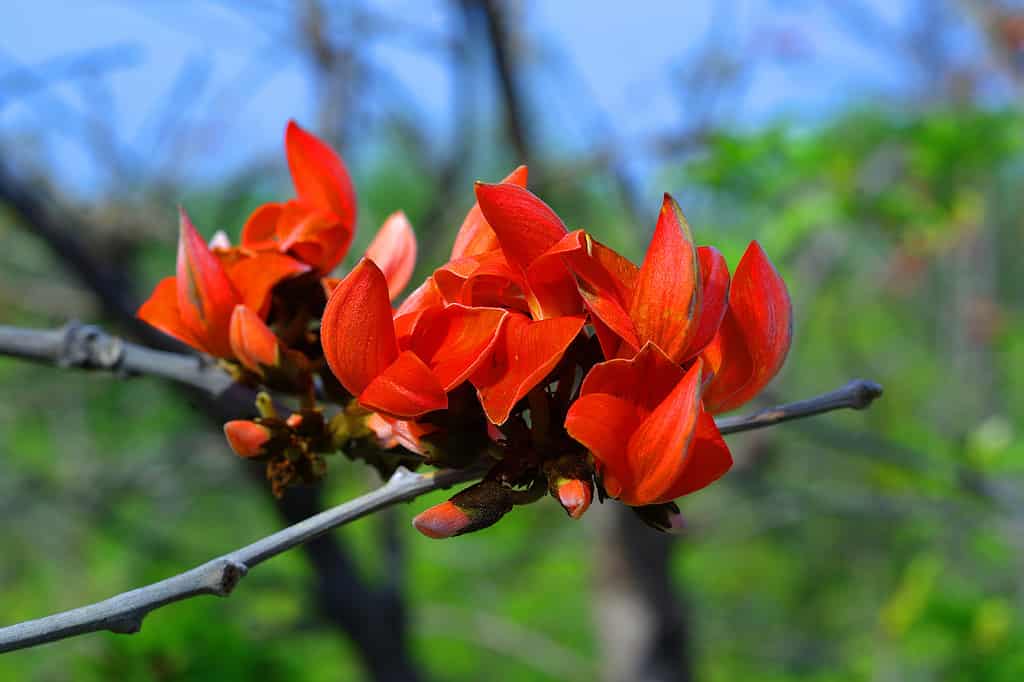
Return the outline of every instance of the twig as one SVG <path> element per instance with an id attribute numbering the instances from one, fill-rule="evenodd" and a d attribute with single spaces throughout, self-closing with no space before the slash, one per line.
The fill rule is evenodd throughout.
<path id="1" fill-rule="evenodd" d="M 751 415 L 724 418 L 716 420 L 716 424 L 722 434 L 729 434 L 772 426 L 787 421 L 804 418 L 836 410 L 848 408 L 858 410 L 864 409 L 883 394 L 882 386 L 869 380 L 855 379 L 835 391 L 804 400 L 771 407 Z"/>
<path id="2" fill-rule="evenodd" d="M 397 503 L 410 500 L 422 494 L 478 478 L 484 471 L 476 468 L 416 474 L 400 467 L 384 485 L 362 496 L 327 510 L 237 550 L 214 559 L 193 569 L 156 583 L 124 593 L 97 603 L 34 620 L 0 628 L 0 653 L 33 646 L 91 632 L 106 630 L 116 633 L 130 634 L 140 630 L 145 616 L 152 611 L 167 604 L 205 594 L 228 596 L 249 569 L 271 558 L 307 542 L 335 528 Z"/>
<path id="3" fill-rule="evenodd" d="M 106 371 L 124 375 L 151 375 L 177 382 L 202 390 L 215 396 L 223 394 L 233 386 L 234 381 L 226 372 L 211 361 L 197 356 L 156 350 L 128 342 L 107 333 L 97 326 L 86 325 L 73 321 L 56 330 L 31 329 L 0 325 L 0 354 L 66 367 Z"/>

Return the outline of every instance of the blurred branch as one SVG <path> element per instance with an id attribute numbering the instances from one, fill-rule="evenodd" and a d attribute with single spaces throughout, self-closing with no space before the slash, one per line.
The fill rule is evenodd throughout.
<path id="1" fill-rule="evenodd" d="M 116 633 L 129 634 L 139 631 L 146 614 L 165 605 L 205 594 L 227 596 L 251 568 L 271 558 L 303 544 L 333 529 L 400 502 L 409 501 L 420 495 L 474 479 L 483 474 L 482 469 L 444 470 L 418 475 L 400 467 L 384 485 L 371 492 L 325 511 L 246 546 L 165 580 L 121 594 L 101 602 L 0 629 L 0 653 L 33 646 L 91 632 L 106 630 Z"/>
<path id="2" fill-rule="evenodd" d="M 44 191 L 31 183 L 16 177 L 0 162 L 0 203 L 8 206 L 27 230 L 39 236 L 88 288 L 96 294 L 108 314 L 130 325 L 132 329 L 153 338 L 152 329 L 135 318 L 136 302 L 125 273 L 94 256 L 86 247 L 79 236 L 89 235 L 92 231 L 83 221 L 69 215 L 55 215 Z"/>
<path id="3" fill-rule="evenodd" d="M 502 8 L 502 3 L 497 0 L 477 0 L 483 12 L 488 40 L 491 49 L 506 114 L 506 123 L 513 147 L 523 163 L 532 164 L 535 159 L 530 143 L 531 137 L 522 95 L 516 77 L 515 57 L 507 20 Z"/>
<path id="4" fill-rule="evenodd" d="M 878 383 L 856 378 L 837 390 L 808 399 L 767 408 L 752 415 L 723 418 L 715 421 L 722 434 L 729 434 L 772 426 L 787 421 L 809 417 L 840 409 L 850 409 L 861 410 L 866 408 L 876 399 L 882 395 L 883 389 Z"/>

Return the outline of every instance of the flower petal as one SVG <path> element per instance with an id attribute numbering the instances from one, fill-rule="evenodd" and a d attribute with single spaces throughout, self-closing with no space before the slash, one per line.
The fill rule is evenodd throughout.
<path id="1" fill-rule="evenodd" d="M 365 256 L 376 263 L 384 274 L 388 284 L 390 299 L 395 300 L 408 283 L 414 270 L 417 251 L 417 245 L 413 229 L 404 212 L 399 211 L 392 214 L 386 219 L 366 251 Z"/>
<path id="2" fill-rule="evenodd" d="M 382 272 L 372 261 L 364 258 L 333 291 L 326 305 L 321 323 L 321 341 L 326 359 L 332 371 L 346 389 L 354 396 L 358 396 L 397 359 L 398 351 L 386 281 Z"/>
<path id="3" fill-rule="evenodd" d="M 311 206 L 334 214 L 348 233 L 349 241 L 356 221 L 356 201 L 355 192 L 348 171 L 339 156 L 327 145 L 291 120 L 286 129 L 286 152 L 290 171 L 299 199 Z"/>
<path id="4" fill-rule="evenodd" d="M 496 308 L 472 308 L 455 304 L 445 307 L 426 311 L 416 324 L 409 340 L 408 345 L 432 370 L 446 391 L 451 391 L 464 381 L 486 360 L 497 343 L 501 328 L 510 313 Z"/>
<path id="5" fill-rule="evenodd" d="M 193 226 L 185 211 L 181 208 L 176 280 L 179 316 L 195 337 L 201 339 L 206 349 L 212 354 L 219 357 L 230 357 L 231 351 L 228 338 L 230 317 L 240 298 L 217 257 L 209 249 L 206 243 Z"/>
<path id="6" fill-rule="evenodd" d="M 583 380 L 580 390 L 580 396 L 596 393 L 604 393 L 618 396 L 633 403 L 645 415 L 654 411 L 674 389 L 685 375 L 683 369 L 669 359 L 659 347 L 652 343 L 647 343 L 636 356 L 630 359 L 615 359 L 594 365 Z"/>
<path id="7" fill-rule="evenodd" d="M 744 404 L 762 390 L 782 367 L 791 344 L 792 332 L 792 305 L 784 282 L 756 240 L 748 247 L 736 269 L 729 295 L 729 306 L 718 334 L 703 354 L 714 376 L 705 390 L 705 407 L 713 413 L 734 409 Z"/>
<path id="8" fill-rule="evenodd" d="M 603 325 L 596 325 L 603 350 L 609 359 L 616 356 L 609 353 L 621 345 L 612 341 L 606 332 L 614 333 L 635 353 L 641 345 L 633 320 L 628 311 L 639 272 L 636 266 L 618 253 L 594 239 L 584 231 L 578 230 L 569 234 L 548 252 L 561 251 L 565 260 L 576 279 L 578 289 L 588 310 Z"/>
<path id="9" fill-rule="evenodd" d="M 667 502 L 672 500 L 673 487 L 686 467 L 686 456 L 695 433 L 696 423 L 700 413 L 702 362 L 698 360 L 687 372 L 661 404 L 648 416 L 633 433 L 628 442 L 628 458 L 635 475 L 636 486 L 632 489 L 626 489 L 621 496 L 622 501 L 632 506 L 639 506 Z"/>
<path id="10" fill-rule="evenodd" d="M 700 283 L 698 258 L 689 227 L 677 203 L 666 193 L 654 234 L 639 272 L 630 311 L 641 341 L 652 341 L 658 345 L 676 362 L 680 361 L 696 326 L 695 318 L 700 305 Z"/>
<path id="11" fill-rule="evenodd" d="M 478 255 L 498 248 L 498 241 L 497 236 L 482 214 L 479 204 L 475 202 L 466 217 L 456 236 L 451 255 L 449 260 L 455 260 L 468 256 Z M 513 184 L 525 187 L 527 183 L 528 171 L 524 164 L 515 169 L 505 178 L 500 182 Z"/>
<path id="12" fill-rule="evenodd" d="M 201 341 L 181 320 L 178 309 L 177 286 L 175 277 L 171 276 L 162 279 L 157 285 L 149 298 L 141 305 L 136 314 L 139 318 L 148 324 L 198 350 L 208 352 Z"/>
<path id="13" fill-rule="evenodd" d="M 665 495 L 672 499 L 678 498 L 704 488 L 721 477 L 731 468 L 733 461 L 730 451 L 710 414 L 702 410 L 697 420 L 695 433 L 684 459 L 680 473 Z"/>
<path id="14" fill-rule="evenodd" d="M 614 395 L 603 393 L 593 393 L 579 397 L 569 409 L 565 421 L 565 430 L 577 441 L 584 445 L 594 455 L 606 492 L 613 497 L 619 497 L 625 489 L 634 487 L 633 471 L 628 461 L 628 436 L 635 431 L 645 417 L 633 402 Z"/>
<path id="15" fill-rule="evenodd" d="M 277 337 L 256 313 L 244 305 L 237 305 L 231 318 L 230 331 L 230 341 L 234 357 L 238 359 L 244 366 L 255 372 L 262 372 L 262 367 L 277 367 L 280 363 L 280 349 Z"/>
<path id="16" fill-rule="evenodd" d="M 550 207 L 524 187 L 509 183 L 489 184 L 477 182 L 476 195 L 482 214 L 493 229 L 510 264 L 526 272 L 531 263 L 562 239 L 567 232 L 561 220 Z"/>
<path id="17" fill-rule="evenodd" d="M 696 328 L 687 349 L 684 354 L 684 359 L 688 359 L 698 354 L 712 341 L 720 326 L 727 310 L 730 279 L 728 267 L 722 254 L 713 246 L 700 246 L 698 250 L 702 283 L 701 292 L 701 307 Z"/>
<path id="18" fill-rule="evenodd" d="M 490 421 L 495 424 L 505 423 L 514 405 L 550 373 L 582 328 L 585 320 L 582 316 L 533 321 L 521 314 L 509 313 L 493 351 L 470 379 L 477 388 L 480 401 Z"/>
<path id="19" fill-rule="evenodd" d="M 268 249 L 277 249 L 277 227 L 285 204 L 277 203 L 268 203 L 260 206 L 249 216 L 242 230 L 241 237 L 241 245 L 246 248 L 263 250 Z"/>
<path id="20" fill-rule="evenodd" d="M 412 351 L 405 351 L 398 355 L 395 361 L 380 374 L 374 378 L 358 396 L 359 401 L 364 407 L 400 418 L 416 417 L 435 410 L 447 408 L 448 403 L 446 393 L 435 375 L 425 363 Z"/>
<path id="21" fill-rule="evenodd" d="M 227 275 L 243 298 L 243 304 L 261 317 L 266 317 L 271 299 L 270 295 L 274 287 L 284 280 L 310 271 L 310 266 L 293 258 L 276 252 L 266 251 L 247 258 L 240 258 L 226 268 Z"/>

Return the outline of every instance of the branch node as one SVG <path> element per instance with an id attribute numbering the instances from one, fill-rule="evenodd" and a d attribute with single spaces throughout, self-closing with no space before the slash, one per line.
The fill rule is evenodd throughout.
<path id="1" fill-rule="evenodd" d="M 124 356 L 124 342 L 118 337 L 109 335 L 97 326 L 81 324 L 77 321 L 71 321 L 63 327 L 63 342 L 57 364 L 62 367 L 73 367 L 85 369 L 98 369 L 115 371 L 119 369 Z"/>
<path id="2" fill-rule="evenodd" d="M 107 624 L 106 630 L 118 634 L 132 634 L 140 632 L 145 612 L 140 615 L 136 614 L 129 614 L 110 620 Z"/>
<path id="3" fill-rule="evenodd" d="M 212 587 L 212 591 L 215 595 L 225 597 L 231 594 L 231 593 L 248 571 L 248 567 L 243 563 L 230 559 L 223 559 L 220 565 L 219 573 L 216 575 L 217 579 Z"/>
<path id="4" fill-rule="evenodd" d="M 397 484 L 402 482 L 411 478 L 417 478 L 421 475 L 413 472 L 404 466 L 400 465 L 395 469 L 388 482 Z"/>
<path id="5" fill-rule="evenodd" d="M 859 410 L 866 409 L 872 402 L 883 394 L 883 387 L 879 384 L 870 380 L 856 379 L 848 383 L 847 387 L 851 392 L 851 408 Z"/>

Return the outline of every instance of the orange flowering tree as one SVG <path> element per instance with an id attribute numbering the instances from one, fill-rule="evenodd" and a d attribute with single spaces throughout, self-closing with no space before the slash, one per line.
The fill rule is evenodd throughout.
<path id="1" fill-rule="evenodd" d="M 208 244 L 181 210 L 176 273 L 159 282 L 137 316 L 217 363 L 122 343 L 94 328 L 43 332 L 0 327 L 0 352 L 94 369 L 153 373 L 214 393 L 241 386 L 253 402 L 253 417 L 224 424 L 227 442 L 240 457 L 264 462 L 272 493 L 280 497 L 289 486 L 315 483 L 327 474 L 327 457 L 339 454 L 366 462 L 388 480 L 383 487 L 169 579 L 85 607 L 0 629 L 0 652 L 97 630 L 135 632 L 149 610 L 200 594 L 226 595 L 251 567 L 343 523 L 425 492 L 468 482 L 470 486 L 414 517 L 414 527 L 430 538 L 446 538 L 489 527 L 518 506 L 550 496 L 575 520 L 597 499 L 626 505 L 655 530 L 670 531 L 681 526 L 677 499 L 711 485 L 733 466 L 723 435 L 844 407 L 863 408 L 881 393 L 878 385 L 857 380 L 834 392 L 741 417 L 714 418 L 751 401 L 781 369 L 791 344 L 793 316 L 787 287 L 758 242 L 752 242 L 732 271 L 714 246 L 698 246 L 678 204 L 666 193 L 645 258 L 639 267 L 583 230 L 570 231 L 556 213 L 527 187 L 527 168 L 519 166 L 498 184 L 476 183 L 476 200 L 459 229 L 449 259 L 402 299 L 414 271 L 417 248 L 413 228 L 400 210 L 386 219 L 356 267 L 339 277 L 334 272 L 352 245 L 357 213 L 356 193 L 344 163 L 328 146 L 293 122 L 286 128 L 285 147 L 296 198 L 262 205 L 245 221 L 238 246 L 219 231 Z"/>

